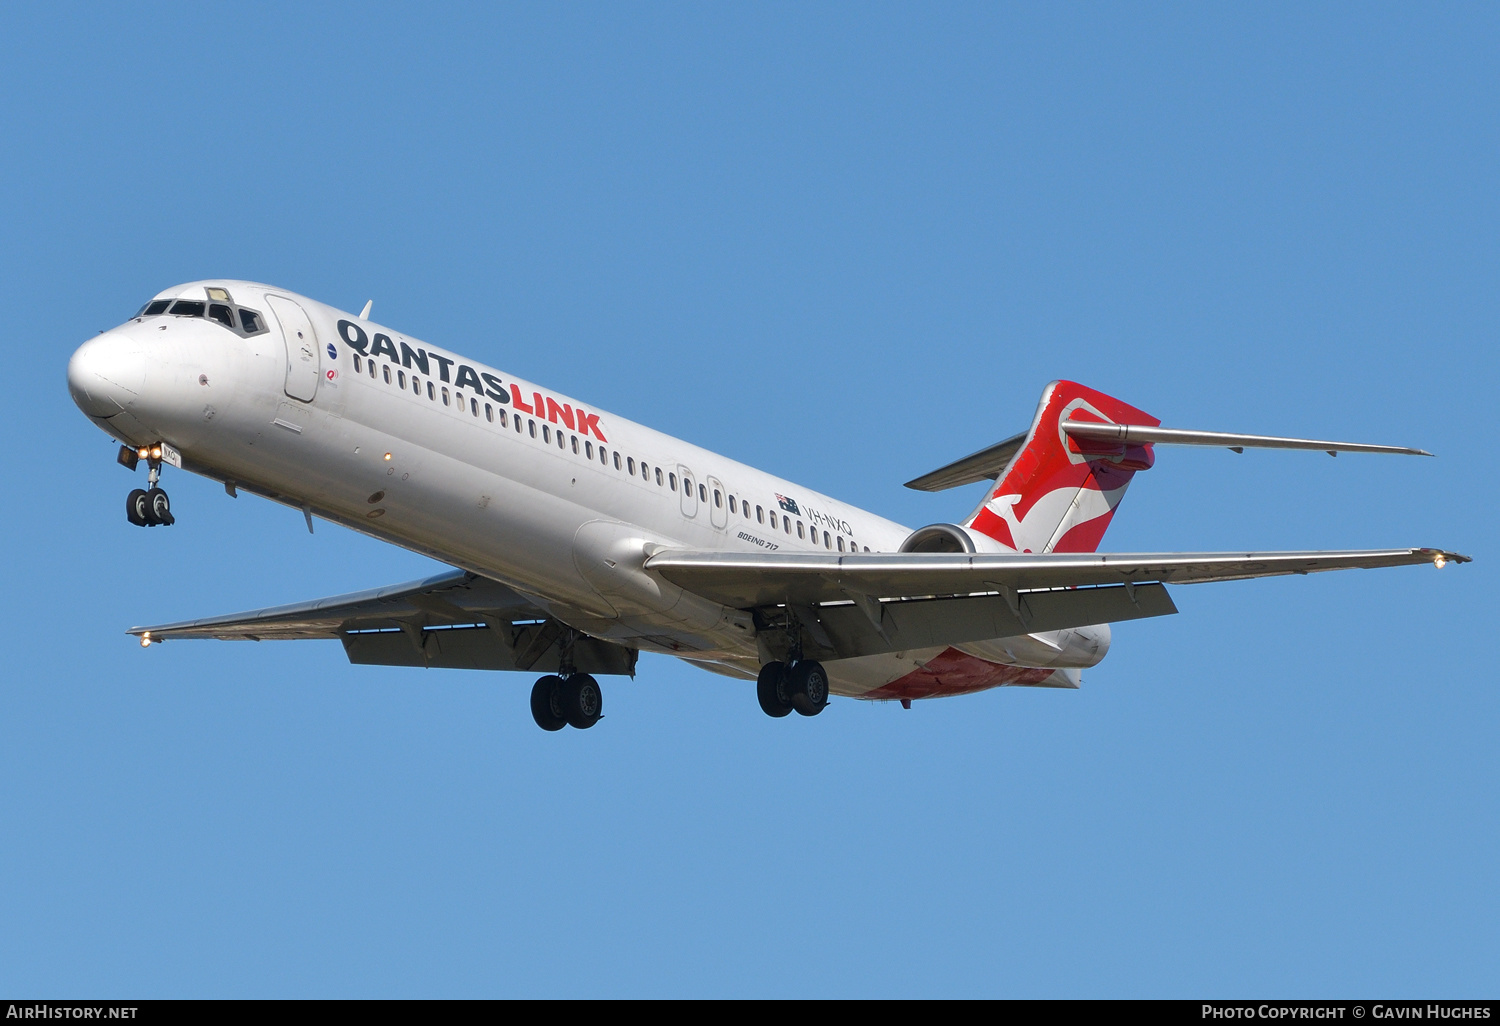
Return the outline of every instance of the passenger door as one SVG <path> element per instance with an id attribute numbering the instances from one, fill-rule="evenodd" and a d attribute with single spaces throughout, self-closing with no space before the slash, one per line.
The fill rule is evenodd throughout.
<path id="1" fill-rule="evenodd" d="M 697 478 L 689 468 L 679 465 L 681 513 L 686 517 L 695 517 L 698 509 L 697 489 L 698 485 Z"/>
<path id="2" fill-rule="evenodd" d="M 319 345 L 310 320 L 300 306 L 291 300 L 277 296 L 267 296 L 267 301 L 281 326 L 286 349 L 287 365 L 284 384 L 285 393 L 290 397 L 305 402 L 311 402 L 315 396 L 321 374 Z"/>

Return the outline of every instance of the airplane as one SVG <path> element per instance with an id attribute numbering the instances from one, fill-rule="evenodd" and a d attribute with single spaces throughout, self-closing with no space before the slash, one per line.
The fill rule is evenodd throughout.
<path id="1" fill-rule="evenodd" d="M 1469 557 L 1441 548 L 1303 552 L 1100 553 L 1102 537 L 1134 475 L 1150 469 L 1161 444 L 1430 456 L 1414 448 L 1167 428 L 1155 417 L 1083 384 L 1057 380 L 1045 387 L 1029 429 L 906 483 L 926 492 L 993 480 L 967 519 L 913 529 L 371 321 L 371 303 L 357 315 L 269 285 L 208 279 L 164 290 L 124 323 L 83 343 L 67 364 L 69 392 L 83 414 L 120 443 L 117 461 L 132 471 L 147 464 L 147 487 L 129 491 L 126 519 L 141 527 L 169 526 L 176 520 L 160 480 L 165 466 L 191 472 L 301 510 L 311 532 L 314 516 L 437 559 L 454 569 L 414 582 L 254 611 L 130 629 L 143 646 L 175 639 L 338 639 L 351 663 L 537 672 L 529 705 L 542 729 L 591 728 L 603 714 L 598 676 L 634 675 L 640 651 L 660 653 L 756 686 L 758 704 L 771 717 L 818 715 L 834 696 L 902 703 L 1008 686 L 1074 688 L 1111 647 L 1110 624 L 1177 612 L 1167 586 L 1347 569 L 1470 562 Z"/>

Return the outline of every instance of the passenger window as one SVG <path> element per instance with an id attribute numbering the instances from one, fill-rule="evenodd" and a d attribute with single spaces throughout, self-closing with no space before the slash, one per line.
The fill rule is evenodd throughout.
<path id="1" fill-rule="evenodd" d="M 239 311 L 242 330 L 248 334 L 253 334 L 262 330 L 257 312 L 242 309 Z M 152 304 L 153 308 L 157 304 Z M 151 313 L 150 308 L 147 313 Z"/>
<path id="2" fill-rule="evenodd" d="M 542 426 L 542 437 L 544 442 L 550 443 L 551 439 L 551 431 L 549 426 L 545 422 Z"/>
<path id="3" fill-rule="evenodd" d="M 376 377 L 376 364 L 372 359 L 368 365 L 368 371 L 369 375 L 372 379 Z"/>
<path id="4" fill-rule="evenodd" d="M 716 488 L 713 493 L 713 498 L 715 507 L 722 507 L 723 504 L 721 492 Z"/>
<path id="5" fill-rule="evenodd" d="M 796 530 L 798 538 L 801 539 L 805 537 L 804 532 L 804 524 L 800 521 L 796 521 Z"/>
<path id="6" fill-rule="evenodd" d="M 584 447 L 585 451 L 585 455 L 587 459 L 592 460 L 593 456 L 593 447 L 591 442 L 585 441 Z"/>
<path id="7" fill-rule="evenodd" d="M 193 317 L 203 317 L 206 304 L 200 301 L 192 301 L 180 300 L 173 305 L 170 312 L 175 315 Z"/>
<path id="8" fill-rule="evenodd" d="M 450 405 L 449 394 L 449 390 L 445 387 L 441 389 L 441 401 L 446 406 Z"/>
<path id="9" fill-rule="evenodd" d="M 655 470 L 655 482 L 660 487 L 663 483 L 662 470 L 658 466 Z M 675 491 L 675 481 L 673 484 L 673 488 Z"/>
<path id="10" fill-rule="evenodd" d="M 792 527 L 792 522 L 790 518 L 783 515 L 781 521 L 784 532 L 790 535 Z M 775 514 L 773 514 L 774 519 Z"/>
<path id="11" fill-rule="evenodd" d="M 489 423 L 494 421 L 494 414 L 493 407 L 487 402 L 484 407 L 486 419 Z"/>
<path id="12" fill-rule="evenodd" d="M 609 464 L 609 457 L 605 449 L 601 446 L 599 449 L 599 456 L 602 464 L 603 464 L 607 467 Z M 616 469 L 619 469 L 619 458 L 617 452 L 614 457 Z"/>
<path id="13" fill-rule="evenodd" d="M 435 400 L 435 391 L 434 384 L 429 380 L 426 385 L 427 395 L 430 400 Z"/>
<path id="14" fill-rule="evenodd" d="M 757 522 L 764 523 L 763 507 L 756 505 L 756 516 Z"/>
<path id="15" fill-rule="evenodd" d="M 388 384 L 391 383 L 391 375 L 390 368 L 388 365 L 382 367 L 382 373 L 384 382 Z"/>
<path id="16" fill-rule="evenodd" d="M 362 373 L 361 357 L 356 353 L 353 357 L 353 364 L 356 373 Z"/>
<path id="17" fill-rule="evenodd" d="M 571 440 L 571 447 L 574 454 L 579 454 L 579 441 L 576 435 L 572 436 L 570 436 Z"/>
<path id="18" fill-rule="evenodd" d="M 566 439 L 562 432 L 559 430 L 556 435 L 557 439 L 557 443 L 560 449 L 566 449 Z M 573 443 L 575 453 L 577 450 L 577 440 L 575 435 Z"/>
<path id="19" fill-rule="evenodd" d="M 736 513 L 737 511 L 736 498 L 731 494 L 728 499 L 729 510 L 731 514 Z"/>
<path id="20" fill-rule="evenodd" d="M 470 402 L 471 414 L 476 417 L 479 415 L 479 409 L 477 399 L 471 397 Z M 487 408 L 488 404 L 486 404 Z"/>
<path id="21" fill-rule="evenodd" d="M 837 539 L 837 545 L 838 551 L 842 552 L 845 551 L 845 543 L 843 538 L 840 535 Z"/>
<path id="22" fill-rule="evenodd" d="M 534 420 L 528 419 L 527 425 L 530 437 L 536 438 L 537 436 L 536 424 Z"/>
<path id="23" fill-rule="evenodd" d="M 503 408 L 499 410 L 499 423 L 503 426 L 507 426 L 507 413 Z"/>
<path id="24" fill-rule="evenodd" d="M 703 502 L 707 501 L 706 487 L 700 483 L 698 487 L 699 496 L 699 500 Z"/>
<path id="25" fill-rule="evenodd" d="M 221 304 L 212 304 L 209 308 L 209 316 L 232 330 L 234 327 L 234 322 L 232 313 L 229 307 Z"/>
<path id="26" fill-rule="evenodd" d="M 627 457 L 626 464 L 628 474 L 633 477 L 635 472 L 635 462 L 633 457 Z"/>
<path id="27" fill-rule="evenodd" d="M 159 315 L 166 312 L 170 305 L 170 301 L 166 300 L 156 300 L 148 304 L 144 309 L 143 314 L 148 316 L 155 315 Z M 245 330 L 249 331 L 253 330 L 247 325 Z M 247 312 L 242 310 L 242 316 Z"/>
<path id="28" fill-rule="evenodd" d="M 674 492 L 677 485 L 676 478 L 674 473 L 669 473 L 668 478 L 670 487 Z"/>
<path id="29" fill-rule="evenodd" d="M 869 553 L 871 551 L 869 547 L 864 545 L 863 550 L 865 553 Z"/>
<path id="30" fill-rule="evenodd" d="M 398 387 L 404 391 L 406 384 L 406 377 L 403 370 L 397 370 L 397 379 Z"/>
<path id="31" fill-rule="evenodd" d="M 832 549 L 832 544 L 829 532 L 825 531 L 823 533 L 823 542 L 826 549 Z"/>

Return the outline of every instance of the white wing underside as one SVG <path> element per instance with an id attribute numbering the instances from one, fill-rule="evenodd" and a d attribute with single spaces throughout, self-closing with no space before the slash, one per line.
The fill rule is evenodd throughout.
<path id="1" fill-rule="evenodd" d="M 1105 553 L 987 554 L 983 553 L 863 554 L 737 553 L 664 550 L 650 557 L 644 566 L 683 588 L 727 605 L 746 608 L 784 604 L 849 601 L 851 594 L 888 599 L 1032 591 L 1143 583 L 1188 584 L 1351 569 L 1368 569 L 1428 563 L 1468 562 L 1468 557 L 1431 547 L 1382 550 L 1246 553 Z"/>

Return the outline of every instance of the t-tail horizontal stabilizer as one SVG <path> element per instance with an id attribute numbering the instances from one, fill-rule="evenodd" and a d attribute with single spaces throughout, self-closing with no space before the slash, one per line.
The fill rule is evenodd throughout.
<path id="1" fill-rule="evenodd" d="M 1223 446 L 1239 452 L 1246 448 L 1263 448 L 1325 451 L 1332 455 L 1342 452 L 1382 453 L 1429 456 L 1433 454 L 1417 448 L 1282 437 L 1175 429 L 1140 425 L 1067 420 L 1060 425 L 1081 454 L 1106 458 L 1131 446 L 1159 444 L 1207 446 Z"/>
<path id="2" fill-rule="evenodd" d="M 1260 448 L 1323 451 L 1335 456 L 1340 452 L 1374 453 L 1431 456 L 1435 454 L 1417 448 L 1322 440 L 1166 428 L 1137 424 L 1067 419 L 1059 425 L 1067 436 L 1070 451 L 1085 459 L 1114 460 L 1123 458 L 1126 448 L 1160 444 L 1169 445 L 1222 446 L 1240 453 L 1246 448 Z M 1023 432 L 907 482 L 905 486 L 917 490 L 937 492 L 985 480 L 997 480 L 1029 438 Z"/>

